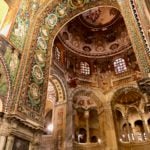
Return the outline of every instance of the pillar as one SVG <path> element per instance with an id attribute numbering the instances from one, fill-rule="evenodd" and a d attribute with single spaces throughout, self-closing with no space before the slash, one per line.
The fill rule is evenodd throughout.
<path id="1" fill-rule="evenodd" d="M 146 127 L 148 127 L 146 122 L 145 121 L 144 113 L 140 112 L 139 113 L 141 117 L 144 129 L 146 137 L 149 139 L 148 128 Z"/>
<path id="2" fill-rule="evenodd" d="M 116 134 L 115 130 L 116 131 L 115 129 L 113 117 L 111 106 L 111 104 L 112 103 L 108 102 L 104 104 L 104 114 L 105 112 L 104 119 L 105 123 L 104 121 L 104 127 L 106 138 L 104 142 L 106 148 L 104 149 L 107 150 L 111 150 L 109 149 L 114 150 L 118 150 L 117 138 Z M 114 140 L 111 140 L 112 139 Z"/>
<path id="3" fill-rule="evenodd" d="M 89 111 L 87 109 L 84 113 L 84 116 L 86 120 L 86 131 L 87 135 L 86 139 L 86 143 L 89 143 L 90 141 L 89 128 Z"/>
<path id="4" fill-rule="evenodd" d="M 127 125 L 128 137 L 130 143 L 132 141 L 132 137 L 129 124 L 128 120 L 128 116 L 126 115 L 125 114 L 124 119 Z"/>
<path id="5" fill-rule="evenodd" d="M 33 143 L 31 141 L 29 145 L 29 150 L 33 150 Z"/>
<path id="6" fill-rule="evenodd" d="M 6 118 L 2 117 L 1 120 L 0 133 L 0 150 L 5 150 L 6 142 L 7 141 L 7 137 L 9 130 L 9 124 Z"/>
<path id="7" fill-rule="evenodd" d="M 134 123 L 131 124 L 132 130 L 132 135 L 133 133 L 132 137 L 132 141 L 135 141 L 135 127 Z"/>
<path id="8" fill-rule="evenodd" d="M 6 136 L 3 135 L 3 137 L 1 134 L 0 139 L 0 150 L 4 150 L 6 143 Z"/>
<path id="9" fill-rule="evenodd" d="M 66 142 L 66 149 L 64 150 L 69 150 L 73 149 L 73 137 L 72 137 L 74 133 L 72 132 L 74 132 L 73 125 L 73 117 L 72 113 L 73 115 L 72 100 L 69 100 L 67 104 L 67 108 L 66 121 L 66 133 L 65 138 L 66 136 L 65 142 L 66 140 L 65 144 Z"/>
<path id="10" fill-rule="evenodd" d="M 14 142 L 14 137 L 12 136 L 8 136 L 7 139 L 6 146 L 5 150 L 12 150 Z"/>

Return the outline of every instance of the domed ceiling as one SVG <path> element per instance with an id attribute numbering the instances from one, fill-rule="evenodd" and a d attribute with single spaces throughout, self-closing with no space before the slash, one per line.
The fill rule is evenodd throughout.
<path id="1" fill-rule="evenodd" d="M 112 56 L 125 51 L 129 49 L 131 45 L 125 25 L 122 17 L 119 11 L 116 9 L 112 7 L 108 7 L 104 6 L 106 7 L 98 7 L 91 9 L 75 18 L 63 27 L 58 36 L 60 40 L 65 46 L 68 50 L 86 57 L 98 57 L 96 58 Z"/>
<path id="2" fill-rule="evenodd" d="M 140 102 L 142 98 L 138 91 L 129 87 L 127 88 L 119 89 L 121 90 L 117 93 L 119 93 L 116 100 L 115 99 L 115 103 L 122 104 L 122 105 L 126 105 L 137 104 L 137 106 Z"/>

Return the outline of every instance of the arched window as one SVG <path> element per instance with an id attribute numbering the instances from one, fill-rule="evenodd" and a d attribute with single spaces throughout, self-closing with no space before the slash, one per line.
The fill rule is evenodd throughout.
<path id="1" fill-rule="evenodd" d="M 61 53 L 58 47 L 55 47 L 55 59 L 58 61 L 60 61 L 61 57 Z"/>
<path id="2" fill-rule="evenodd" d="M 127 71 L 127 69 L 125 61 L 123 58 L 117 58 L 114 62 L 115 73 L 117 74 L 122 73 L 126 71 Z"/>
<path id="3" fill-rule="evenodd" d="M 88 63 L 86 62 L 81 62 L 80 65 L 80 70 L 81 74 L 88 75 L 90 75 L 90 67 Z"/>

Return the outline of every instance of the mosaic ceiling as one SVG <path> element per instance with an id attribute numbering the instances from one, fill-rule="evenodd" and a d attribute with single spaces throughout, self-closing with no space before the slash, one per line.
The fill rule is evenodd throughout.
<path id="1" fill-rule="evenodd" d="M 91 9 L 75 18 L 66 25 L 63 28 L 60 32 L 58 36 L 60 40 L 65 46 L 66 48 L 75 53 L 88 57 L 105 57 L 115 55 L 117 54 L 125 51 L 131 47 L 130 39 L 129 39 L 127 31 L 122 17 L 119 11 L 116 9 L 112 7 L 98 7 Z"/>

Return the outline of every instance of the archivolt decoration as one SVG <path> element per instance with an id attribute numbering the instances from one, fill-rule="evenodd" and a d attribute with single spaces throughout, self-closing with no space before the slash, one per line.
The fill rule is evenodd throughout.
<path id="1" fill-rule="evenodd" d="M 139 16 L 136 4 L 136 1 L 134 0 L 130 0 L 131 5 L 132 7 L 133 13 L 137 22 L 139 29 L 140 32 L 144 43 L 145 44 L 145 48 L 149 56 L 150 56 L 150 49 L 147 43 L 147 40 L 144 32 L 142 28 L 143 28 L 141 22 L 140 16 Z M 142 2 L 144 1 L 139 1 Z"/>
<path id="2" fill-rule="evenodd" d="M 62 85 L 59 80 L 55 77 L 54 78 L 53 76 L 52 81 L 55 86 L 57 93 L 57 98 L 55 102 L 56 103 L 63 103 L 65 101 L 65 97 L 64 88 L 63 89 Z"/>

